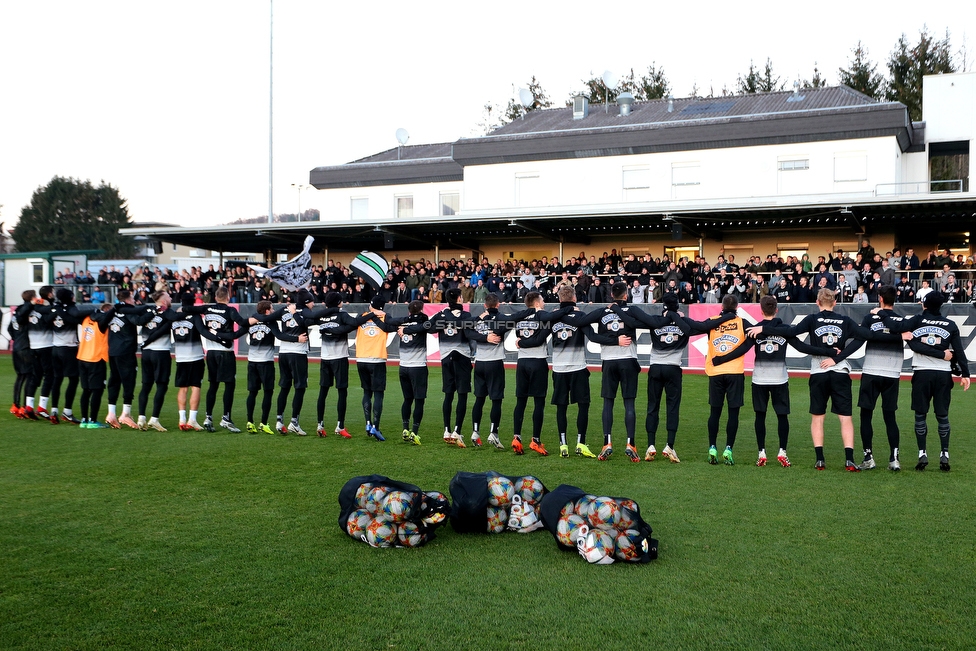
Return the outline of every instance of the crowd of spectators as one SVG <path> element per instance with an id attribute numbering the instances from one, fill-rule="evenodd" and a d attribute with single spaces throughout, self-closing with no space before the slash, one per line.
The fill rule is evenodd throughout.
<path id="1" fill-rule="evenodd" d="M 616 248 L 597 257 L 584 252 L 560 262 L 557 257 L 491 263 L 489 259 L 409 260 L 393 256 L 384 286 L 375 291 L 341 263 L 331 260 L 314 268 L 310 290 L 320 301 L 328 291 L 337 291 L 347 303 L 368 303 L 376 293 L 393 303 L 420 300 L 440 304 L 447 289 L 460 287 L 463 302 L 481 303 L 489 293 L 496 294 L 503 303 L 522 303 L 528 291 L 540 291 L 547 302 L 558 302 L 556 291 L 565 284 L 574 288 L 579 303 L 607 303 L 610 285 L 621 280 L 629 285 L 631 303 L 659 303 L 665 294 L 676 294 L 680 303 L 720 303 L 726 294 L 734 294 L 740 302 L 756 302 L 769 293 L 781 303 L 813 303 L 819 289 L 826 287 L 835 292 L 839 303 L 875 303 L 881 286 L 895 286 L 899 302 L 915 302 L 931 291 L 940 291 L 950 303 L 976 302 L 973 257 L 932 250 L 922 261 L 911 248 L 878 254 L 867 241 L 858 252 L 832 251 L 814 261 L 809 257 L 752 256 L 740 265 L 733 255 L 719 255 L 713 264 L 701 257 L 673 259 L 648 255 L 618 254 Z M 209 302 L 218 286 L 228 286 L 234 303 L 279 302 L 283 291 L 241 263 L 222 269 L 192 267 L 178 272 L 158 267 L 102 268 L 94 278 L 91 273 L 58 272 L 55 284 L 76 284 L 80 302 L 104 302 L 107 288 L 130 289 L 138 302 L 147 302 L 153 290 L 168 289 L 175 301 L 190 293 L 200 302 Z"/>

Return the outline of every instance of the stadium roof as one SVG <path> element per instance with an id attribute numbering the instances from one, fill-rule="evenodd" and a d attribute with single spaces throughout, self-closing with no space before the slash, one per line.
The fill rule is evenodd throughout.
<path id="1" fill-rule="evenodd" d="M 938 228 L 976 229 L 976 202 L 969 193 L 954 195 L 925 195 L 865 198 L 830 195 L 829 201 L 817 196 L 790 197 L 788 203 L 781 197 L 714 200 L 698 202 L 676 202 L 672 205 L 639 203 L 521 209 L 441 217 L 359 221 L 353 220 L 264 224 L 238 224 L 203 227 L 138 227 L 122 229 L 121 233 L 218 251 L 298 252 L 306 235 L 315 236 L 313 252 L 383 250 L 385 234 L 393 235 L 396 249 L 431 250 L 435 247 L 480 250 L 485 243 L 528 237 L 541 237 L 556 242 L 586 245 L 598 236 L 648 236 L 669 234 L 674 223 L 681 223 L 687 236 L 717 238 L 724 233 L 824 229 L 844 230 L 855 233 L 883 230 L 917 230 L 919 224 L 938 224 Z"/>

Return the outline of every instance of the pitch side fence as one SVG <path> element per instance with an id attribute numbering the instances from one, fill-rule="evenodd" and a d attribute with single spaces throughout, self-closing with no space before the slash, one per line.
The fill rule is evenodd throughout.
<path id="1" fill-rule="evenodd" d="M 969 304 L 944 305 L 941 312 L 958 324 L 966 349 L 967 358 L 973 360 L 976 356 L 976 309 Z M 693 336 L 683 358 L 682 366 L 686 368 L 704 368 L 706 346 L 705 335 Z M 781 305 L 778 316 L 786 323 L 797 323 L 805 316 L 818 311 L 815 305 L 809 304 Z M 703 320 L 720 312 L 720 306 L 715 304 L 696 304 L 686 307 L 685 313 L 690 319 Z M 836 313 L 848 315 L 860 324 L 872 307 L 865 305 L 836 305 Z M 809 370 L 809 357 L 790 348 L 786 361 L 791 370 Z M 641 362 L 645 364 L 651 347 L 649 330 L 639 330 L 637 339 L 638 353 Z M 762 318 L 759 304 L 743 304 L 738 313 L 747 321 L 759 322 Z M 587 341 L 586 352 L 587 363 L 600 365 L 599 345 Z M 518 355 L 511 332 L 504 341 L 507 362 L 515 362 Z M 10 348 L 7 332 L 10 316 L 9 310 L 3 316 L 0 343 L 5 350 Z M 391 332 L 388 336 L 388 352 L 390 360 L 398 360 L 398 338 Z M 407 316 L 406 304 L 388 304 L 385 311 L 392 317 Z M 317 357 L 321 348 L 317 330 L 310 333 L 310 357 Z M 436 335 L 428 338 L 428 360 L 437 361 L 439 357 Z M 898 305 L 894 308 L 896 312 L 903 315 L 918 314 L 922 309 L 916 304 Z M 654 314 L 660 314 L 662 309 L 659 304 L 630 306 Z M 864 347 L 849 359 L 854 370 L 860 370 Z M 239 304 L 238 308 L 245 318 L 255 312 L 255 304 Z M 428 315 L 434 315 L 446 306 L 438 304 L 427 304 L 424 309 Z M 348 305 L 343 308 L 352 314 L 361 314 L 368 306 L 362 305 Z M 237 341 L 237 354 L 243 356 L 247 353 L 246 337 Z M 906 348 L 902 372 L 910 371 L 911 352 Z M 355 332 L 349 335 L 350 356 L 355 358 Z M 754 355 L 750 350 L 745 359 L 746 370 L 752 370 Z M 517 306 L 504 305 L 500 310 L 502 314 L 515 314 Z M 483 306 L 472 304 L 467 307 L 472 314 L 477 315 L 483 312 Z M 595 309 L 602 309 L 602 305 L 581 304 L 580 309 L 588 312 Z"/>

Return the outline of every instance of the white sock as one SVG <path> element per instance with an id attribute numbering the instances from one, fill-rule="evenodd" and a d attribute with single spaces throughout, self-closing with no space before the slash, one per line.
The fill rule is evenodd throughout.
<path id="1" fill-rule="evenodd" d="M 57 416 L 58 412 L 58 408 L 55 407 L 50 410 L 50 414 L 53 416 Z"/>
<path id="2" fill-rule="evenodd" d="M 112 405 L 108 405 L 108 415 L 111 417 L 116 417 L 116 405 L 114 404 L 110 404 Z"/>
<path id="3" fill-rule="evenodd" d="M 187 417 L 186 419 L 187 414 L 186 410 L 179 410 L 179 421 L 181 424 L 186 423 L 187 419 Z"/>
<path id="4" fill-rule="evenodd" d="M 123 404 L 123 416 L 127 416 L 131 417 L 131 404 Z"/>
<path id="5" fill-rule="evenodd" d="M 39 407 L 43 410 L 47 408 L 49 397 L 47 396 L 40 396 L 39 403 Z"/>
<path id="6" fill-rule="evenodd" d="M 479 423 L 474 423 L 473 426 L 474 433 L 476 433 L 477 434 L 479 430 Z"/>
<path id="7" fill-rule="evenodd" d="M 33 409 L 35 402 L 34 398 L 32 397 L 27 397 L 26 400 L 26 406 Z"/>
<path id="8" fill-rule="evenodd" d="M 191 410 L 189 413 L 189 420 L 192 422 L 196 422 L 198 417 L 198 411 L 196 410 Z"/>
<path id="9" fill-rule="evenodd" d="M 759 449 L 759 456 L 765 457 L 766 456 L 765 449 L 761 449 L 760 451 Z"/>
<path id="10" fill-rule="evenodd" d="M 69 408 L 65 408 L 63 412 L 65 416 L 70 417 L 69 418 L 73 416 L 73 410 Z"/>
<path id="11" fill-rule="evenodd" d="M 926 451 L 924 450 L 919 450 L 918 455 L 920 459 L 923 456 L 927 456 Z"/>
<path id="12" fill-rule="evenodd" d="M 786 450 L 782 448 L 780 448 L 779 451 L 779 456 L 787 456 Z"/>

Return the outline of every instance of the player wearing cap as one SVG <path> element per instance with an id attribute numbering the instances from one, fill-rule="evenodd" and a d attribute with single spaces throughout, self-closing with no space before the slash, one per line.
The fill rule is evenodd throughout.
<path id="1" fill-rule="evenodd" d="M 882 316 L 882 323 L 893 332 L 901 332 L 913 351 L 912 408 L 915 413 L 915 431 L 918 447 L 918 460 L 915 468 L 920 471 L 925 469 L 928 463 L 927 448 L 927 415 L 931 403 L 936 416 L 940 446 L 940 469 L 945 472 L 950 471 L 949 452 L 950 431 L 949 409 L 953 384 L 952 369 L 954 365 L 963 378 L 959 381 L 965 392 L 970 387 L 970 374 L 967 360 L 957 324 L 939 313 L 945 298 L 938 292 L 931 292 L 925 298 L 923 304 L 924 311 L 920 314 L 897 321 L 890 316 Z"/>

